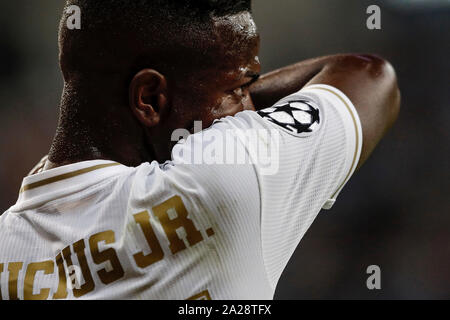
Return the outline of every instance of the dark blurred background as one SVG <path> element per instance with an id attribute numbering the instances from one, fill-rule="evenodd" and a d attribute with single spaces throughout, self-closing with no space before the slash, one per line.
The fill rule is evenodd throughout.
<path id="1" fill-rule="evenodd" d="M 450 0 L 396 0 L 388 1 L 340 0 L 254 0 L 254 15 L 262 36 L 261 60 L 264 72 L 308 58 L 334 53 L 353 52 L 377 53 L 388 59 L 396 68 L 402 93 L 402 109 L 398 122 L 367 163 L 354 177 L 341 194 L 334 208 L 321 213 L 303 239 L 282 276 L 276 291 L 276 299 L 450 299 L 450 265 L 449 134 L 450 110 L 449 106 L 450 42 Z M 57 28 L 64 0 L 15 0 L 0 3 L 0 212 L 15 203 L 22 178 L 48 150 L 56 127 L 62 80 L 58 66 Z M 366 7 L 375 3 L 381 7 L 381 30 L 367 30 L 366 25 Z M 366 286 L 366 267 L 377 264 L 381 269 L 381 290 L 368 290 Z"/>

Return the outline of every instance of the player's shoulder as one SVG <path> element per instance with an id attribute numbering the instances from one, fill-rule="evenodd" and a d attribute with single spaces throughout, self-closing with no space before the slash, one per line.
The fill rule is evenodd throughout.
<path id="1" fill-rule="evenodd" d="M 169 184 L 168 179 L 168 172 L 174 165 L 171 161 L 167 161 L 163 163 L 160 163 L 156 161 L 150 162 L 145 162 L 138 166 L 133 168 L 130 172 L 127 178 L 130 180 L 131 188 L 131 197 L 144 197 L 150 193 L 154 193 L 157 190 L 161 190 L 166 188 Z"/>

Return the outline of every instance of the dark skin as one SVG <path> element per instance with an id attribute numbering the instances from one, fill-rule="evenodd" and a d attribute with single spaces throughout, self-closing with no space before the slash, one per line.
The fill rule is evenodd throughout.
<path id="1" fill-rule="evenodd" d="M 169 85 L 165 76 L 152 69 L 143 70 L 135 76 L 130 85 L 130 106 L 135 116 L 145 129 L 147 140 L 151 142 L 156 161 L 163 162 L 170 159 L 171 150 L 175 142 L 171 141 L 172 132 L 176 129 L 183 128 L 193 132 L 194 121 L 201 121 L 203 129 L 209 127 L 214 120 L 233 115 L 244 110 L 255 110 L 250 93 L 250 85 L 258 79 L 261 66 L 257 57 L 259 46 L 259 37 L 255 35 L 254 44 L 247 60 L 243 61 L 237 56 L 232 67 L 224 70 L 221 68 L 204 70 L 191 81 L 194 93 L 188 92 L 171 99 L 168 90 Z M 182 105 L 181 112 L 171 112 L 173 106 L 169 101 L 173 100 L 178 105 Z M 157 103 L 155 108 L 153 103 Z"/>
<path id="2" fill-rule="evenodd" d="M 269 73 L 261 77 L 259 81 L 251 87 L 251 93 L 254 103 L 262 108 L 271 106 L 280 99 L 308 85 L 319 84 L 325 84 L 333 86 L 345 93 L 355 106 L 360 119 L 363 131 L 363 144 L 360 158 L 357 169 L 361 167 L 369 157 L 379 142 L 395 122 L 399 114 L 401 98 L 394 69 L 388 62 L 377 56 L 368 54 L 340 54 L 307 60 Z"/>
<path id="3" fill-rule="evenodd" d="M 215 21 L 220 43 L 221 33 L 229 35 L 229 28 L 237 26 L 249 34 L 250 43 L 248 52 L 230 57 L 217 56 L 217 61 L 226 61 L 226 64 L 196 72 L 181 88 L 169 77 L 155 69 L 146 68 L 135 74 L 128 87 L 128 108 L 118 109 L 123 112 L 107 116 L 114 117 L 111 121 L 121 121 L 126 129 L 125 134 L 113 134 L 107 144 L 102 141 L 102 135 L 93 133 L 88 142 L 80 140 L 60 126 L 44 169 L 48 169 L 81 161 L 97 159 L 113 160 L 129 166 L 137 166 L 142 163 L 155 160 L 162 162 L 169 160 L 174 142 L 170 141 L 171 135 L 175 129 L 184 128 L 192 131 L 193 121 L 202 121 L 203 128 L 209 127 L 215 119 L 234 115 L 240 111 L 260 109 L 271 106 L 277 101 L 309 84 L 329 84 L 343 91 L 355 105 L 361 119 L 363 130 L 363 148 L 359 166 L 364 163 L 379 141 L 394 122 L 399 111 L 400 99 L 395 73 L 389 63 L 380 58 L 370 55 L 338 55 L 312 59 L 289 66 L 259 77 L 260 67 L 258 56 L 259 46 L 259 37 L 254 28 L 254 23 L 249 13 L 242 13 L 224 21 Z M 114 97 L 114 92 L 121 92 L 123 81 L 120 76 L 116 79 L 109 77 L 102 82 L 95 79 L 86 91 L 79 90 L 78 94 L 85 95 L 87 103 L 92 104 L 91 113 L 87 112 L 86 119 L 94 123 L 101 115 L 99 104 L 123 104 L 122 98 Z M 71 81 L 65 73 L 65 94 L 70 93 Z M 99 97 L 99 92 L 108 92 L 113 94 L 107 102 L 105 96 Z M 76 155 L 69 150 L 77 150 Z M 73 149 L 66 149 L 67 144 Z"/>

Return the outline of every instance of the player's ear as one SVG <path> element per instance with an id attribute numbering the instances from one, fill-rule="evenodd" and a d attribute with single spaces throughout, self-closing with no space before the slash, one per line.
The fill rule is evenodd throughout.
<path id="1" fill-rule="evenodd" d="M 154 69 L 143 69 L 135 75 L 130 84 L 129 93 L 129 103 L 132 110 L 137 119 L 146 127 L 152 127 L 158 125 L 164 112 L 168 105 L 167 92 L 167 81 L 165 77 Z"/>

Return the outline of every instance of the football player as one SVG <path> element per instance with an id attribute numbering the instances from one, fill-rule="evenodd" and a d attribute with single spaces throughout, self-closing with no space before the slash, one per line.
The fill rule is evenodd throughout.
<path id="1" fill-rule="evenodd" d="M 294 250 L 321 209 L 329 209 L 356 169 L 362 165 L 397 117 L 400 99 L 395 73 L 391 65 L 380 57 L 367 54 L 341 54 L 307 60 L 260 76 L 259 37 L 251 12 L 250 0 L 188 1 L 152 0 L 69 0 L 66 6 L 75 5 L 81 9 L 81 30 L 66 28 L 67 12 L 62 17 L 59 36 L 60 64 L 64 79 L 58 128 L 48 155 L 30 176 L 25 177 L 16 203 L 0 217 L 0 299 L 272 299 L 279 278 Z"/>

